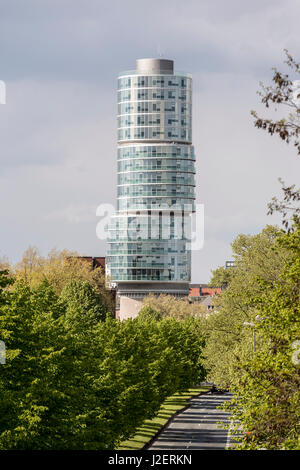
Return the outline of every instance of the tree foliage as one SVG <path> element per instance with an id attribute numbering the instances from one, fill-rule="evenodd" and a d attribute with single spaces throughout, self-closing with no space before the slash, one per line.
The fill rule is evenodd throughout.
<path id="1" fill-rule="evenodd" d="M 270 118 L 259 117 L 256 111 L 250 111 L 254 119 L 254 125 L 258 128 L 265 130 L 271 135 L 277 134 L 284 141 L 288 144 L 292 142 L 300 155 L 300 75 L 300 63 L 295 60 L 287 50 L 285 50 L 286 59 L 285 62 L 289 68 L 291 76 L 289 74 L 278 71 L 277 68 L 273 68 L 273 72 L 272 85 L 266 86 L 260 82 L 261 89 L 258 93 L 261 98 L 261 102 L 269 109 L 272 104 L 275 108 L 275 112 L 280 108 L 284 115 L 278 120 Z M 283 200 L 279 200 L 274 196 L 268 206 L 268 214 L 272 214 L 276 211 L 281 213 L 283 217 L 283 225 L 289 230 L 290 226 L 293 222 L 293 215 L 300 215 L 300 189 L 293 184 L 288 186 L 282 179 L 278 179 L 282 184 Z"/>
<path id="2" fill-rule="evenodd" d="M 234 376 L 233 363 L 251 352 L 252 346 L 252 331 L 243 327 L 243 322 L 251 322 L 259 312 L 252 300 L 254 296 L 259 296 L 265 289 L 257 282 L 258 278 L 268 281 L 273 282 L 278 278 L 284 261 L 288 255 L 287 250 L 275 251 L 274 246 L 278 231 L 277 227 L 267 226 L 261 233 L 253 236 L 249 235 L 239 235 L 232 244 L 232 249 L 236 267 L 231 270 L 232 274 L 230 282 L 227 287 L 214 301 L 216 313 L 208 317 L 206 324 L 208 337 L 205 350 L 206 366 L 209 371 L 208 378 L 220 385 L 224 386 L 232 382 Z"/>
<path id="3" fill-rule="evenodd" d="M 233 383 L 233 390 L 236 396 L 231 405 L 234 419 L 238 420 L 243 429 L 247 431 L 240 442 L 240 448 L 245 449 L 300 449 L 299 429 L 300 415 L 300 362 L 299 358 L 300 346 L 300 327 L 299 323 L 300 305 L 300 223 L 296 222 L 292 233 L 281 233 L 276 240 L 275 249 L 279 251 L 283 249 L 288 250 L 289 254 L 282 266 L 280 276 L 273 282 L 260 279 L 259 283 L 263 290 L 261 295 L 253 297 L 252 301 L 259 312 L 262 321 L 256 322 L 254 327 L 260 338 L 260 345 L 258 350 L 242 360 L 239 364 L 235 363 L 235 375 Z M 295 357 L 294 345 L 299 346 Z"/>
<path id="4" fill-rule="evenodd" d="M 67 250 L 58 251 L 54 249 L 49 252 L 48 256 L 44 257 L 40 254 L 37 248 L 33 247 L 29 247 L 25 252 L 20 262 L 11 268 L 11 272 L 13 273 L 17 280 L 22 279 L 32 288 L 38 286 L 41 282 L 45 280 L 50 284 L 57 295 L 60 295 L 65 286 L 72 281 L 79 281 L 88 282 L 100 295 L 110 311 L 113 311 L 114 306 L 111 294 L 106 288 L 105 274 L 100 266 L 92 270 L 90 264 L 85 260 L 79 257 L 78 253 Z"/>
<path id="5" fill-rule="evenodd" d="M 0 297 L 6 300 L 0 303 L 0 335 L 6 346 L 7 356 L 6 364 L 0 366 L 0 449 L 113 449 L 121 441 L 130 437 L 144 420 L 154 415 L 167 395 L 183 389 L 204 378 L 201 354 L 203 340 L 192 318 L 181 322 L 171 319 L 142 321 L 138 319 L 120 322 L 111 318 L 104 319 L 105 304 L 98 301 L 98 293 L 85 281 L 71 281 L 58 296 L 48 281 L 44 280 L 40 285 L 31 288 L 22 278 L 7 290 L 9 281 L 7 273 L 1 273 Z"/>
<path id="6" fill-rule="evenodd" d="M 149 315 L 158 319 L 169 318 L 173 318 L 179 320 L 183 320 L 190 317 L 198 318 L 206 316 L 206 311 L 204 307 L 198 304 L 194 303 L 190 303 L 188 298 L 177 298 L 171 295 L 162 295 L 156 296 L 151 294 L 143 299 L 143 306 L 140 311 L 139 316 L 143 317 Z"/>
<path id="7" fill-rule="evenodd" d="M 96 324 L 100 321 L 104 321 L 108 313 L 107 308 L 100 295 L 91 284 L 86 281 L 73 280 L 65 286 L 61 293 L 60 298 L 65 305 L 65 314 L 66 318 L 70 318 L 71 321 L 80 321 L 84 323 L 91 322 Z"/>
<path id="8" fill-rule="evenodd" d="M 279 178 L 282 187 L 283 195 L 283 199 L 279 201 L 277 197 L 273 197 L 271 201 L 268 205 L 268 215 L 272 215 L 275 211 L 282 215 L 282 223 L 285 228 L 290 232 L 295 215 L 298 216 L 300 215 L 300 189 L 296 188 L 295 184 L 291 185 L 286 185 L 283 180 Z"/>
<path id="9" fill-rule="evenodd" d="M 300 191 L 293 185 L 288 186 L 281 180 L 284 197 L 281 201 L 274 197 L 268 207 L 270 215 L 275 211 L 281 213 L 286 231 L 273 229 L 268 227 L 255 237 L 239 236 L 232 246 L 237 256 L 237 268 L 226 289 L 219 298 L 218 314 L 209 318 L 207 328 L 206 365 L 210 370 L 210 375 L 216 382 L 230 384 L 235 398 L 225 407 L 232 412 L 232 421 L 236 428 L 236 438 L 239 443 L 235 448 L 246 449 L 300 449 L 299 431 L 300 413 L 300 400 L 299 396 L 300 374 L 299 364 L 300 340 L 299 312 L 300 306 L 300 232 L 299 213 Z M 285 114 L 278 120 L 260 117 L 252 110 L 256 127 L 266 130 L 272 135 L 278 134 L 283 141 L 294 144 L 300 155 L 300 82 L 274 68 L 273 85 L 265 87 L 262 83 L 260 94 L 262 103 L 268 108 L 273 105 Z M 286 63 L 295 75 L 300 74 L 300 66 L 286 50 Z"/>
<path id="10" fill-rule="evenodd" d="M 219 286 L 223 288 L 227 287 L 230 282 L 231 279 L 234 274 L 234 268 L 225 269 L 222 265 L 216 269 L 212 271 L 212 276 L 209 285 L 213 287 L 215 286 Z"/>
<path id="11" fill-rule="evenodd" d="M 295 78 L 290 77 L 288 74 L 281 72 L 275 67 L 273 69 L 272 85 L 266 86 L 260 82 L 261 90 L 259 93 L 262 103 L 268 108 L 274 104 L 276 111 L 279 106 L 283 112 L 286 111 L 288 112 L 287 116 L 284 115 L 281 119 L 277 120 L 270 118 L 266 118 L 258 117 L 257 113 L 253 110 L 251 113 L 255 119 L 255 127 L 268 131 L 271 135 L 278 134 L 281 139 L 287 143 L 293 142 L 300 156 L 300 144 L 299 140 L 300 134 L 300 91 L 299 80 L 295 80 L 300 77 L 300 63 L 296 62 L 286 49 L 285 52 L 286 58 L 285 62 L 290 69 L 290 73 L 294 74 Z"/>
<path id="12" fill-rule="evenodd" d="M 300 411 L 299 392 L 300 379 L 299 368 L 292 360 L 294 342 L 300 339 L 299 315 L 300 299 L 300 225 L 296 219 L 293 231 L 287 232 L 269 226 L 257 236 L 239 236 L 233 244 L 236 263 L 235 274 L 227 288 L 218 298 L 218 313 L 211 315 L 207 321 L 207 339 L 204 353 L 206 357 L 205 365 L 209 370 L 208 378 L 221 385 L 229 385 L 235 397 L 229 407 L 234 421 L 238 423 L 238 434 L 242 434 L 239 447 L 243 449 L 264 449 L 299 448 L 298 440 Z M 253 334 L 255 334 L 255 352 L 253 348 Z"/>

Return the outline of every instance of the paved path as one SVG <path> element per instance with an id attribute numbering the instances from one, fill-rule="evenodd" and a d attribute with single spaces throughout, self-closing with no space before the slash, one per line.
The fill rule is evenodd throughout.
<path id="1" fill-rule="evenodd" d="M 148 450 L 173 450 L 177 449 L 204 450 L 217 450 L 225 449 L 229 442 L 228 431 L 219 427 L 217 423 L 221 421 L 228 422 L 228 414 L 215 408 L 231 398 L 230 393 L 220 394 L 213 394 L 207 393 L 190 400 L 190 406 L 174 418 L 170 423 L 159 435 Z"/>

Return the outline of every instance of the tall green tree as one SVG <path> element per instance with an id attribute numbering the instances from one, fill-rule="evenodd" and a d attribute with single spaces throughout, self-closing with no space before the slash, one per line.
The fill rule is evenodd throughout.
<path id="1" fill-rule="evenodd" d="M 274 67 L 271 86 L 260 83 L 260 90 L 258 93 L 262 102 L 269 111 L 270 106 L 277 112 L 282 112 L 279 119 L 258 116 L 257 112 L 251 110 L 251 113 L 254 118 L 254 124 L 257 128 L 265 130 L 271 135 L 277 135 L 287 144 L 292 143 L 296 148 L 299 156 L 300 154 L 300 71 L 300 63 L 295 60 L 289 52 L 285 49 L 286 58 L 285 63 L 288 67 L 288 73 L 283 72 Z M 285 228 L 289 230 L 293 220 L 293 215 L 300 215 L 300 189 L 294 184 L 286 184 L 280 177 L 279 180 L 282 186 L 283 195 L 283 199 L 279 200 L 274 196 L 268 206 L 268 215 L 279 211 L 282 215 L 282 222 Z"/>
<path id="2" fill-rule="evenodd" d="M 239 235 L 232 244 L 232 248 L 236 266 L 230 282 L 227 287 L 214 301 L 216 313 L 209 316 L 205 324 L 207 335 L 205 350 L 205 364 L 208 370 L 208 378 L 222 386 L 230 384 L 234 380 L 235 374 L 233 364 L 251 353 L 253 346 L 253 332 L 250 327 L 244 328 L 243 323 L 252 323 L 260 312 L 258 308 L 256 299 L 263 295 L 266 288 L 260 281 L 272 283 L 279 279 L 283 265 L 290 256 L 289 250 L 283 247 L 279 250 L 275 250 L 276 240 L 280 232 L 277 227 L 268 226 L 259 234 L 253 236 L 249 235 Z M 258 345 L 261 338 L 256 337 Z"/>
<path id="3" fill-rule="evenodd" d="M 74 322 L 75 318 L 80 322 L 84 322 L 86 326 L 91 323 L 92 325 L 105 320 L 108 313 L 107 305 L 101 296 L 90 283 L 86 281 L 73 280 L 65 286 L 60 295 L 60 299 L 65 307 L 66 320 L 70 317 L 71 321 Z"/>
<path id="4" fill-rule="evenodd" d="M 58 297 L 47 280 L 32 290 L 25 281 L 17 281 L 6 295 L 7 279 L 1 277 L 1 296 L 7 298 L 0 306 L 0 321 L 1 335 L 7 346 L 7 363 L 0 366 L 0 449 L 113 449 L 123 440 L 131 436 L 142 422 L 156 413 L 165 397 L 169 394 L 187 387 L 204 378 L 201 354 L 203 340 L 193 322 L 179 322 L 173 319 L 157 321 L 153 320 L 142 321 L 138 319 L 120 322 L 111 318 L 104 319 L 94 292 L 88 284 L 76 281 L 68 285 Z"/>
<path id="5" fill-rule="evenodd" d="M 99 294 L 109 310 L 112 311 L 114 306 L 113 298 L 110 291 L 106 287 L 105 273 L 101 267 L 95 269 L 91 269 L 91 264 L 80 257 L 78 253 L 67 250 L 58 251 L 54 249 L 49 252 L 47 256 L 42 256 L 37 248 L 30 246 L 24 253 L 20 262 L 10 268 L 17 280 L 22 280 L 28 284 L 31 288 L 37 287 L 42 281 L 46 281 L 50 284 L 57 295 L 60 295 L 63 289 L 72 281 L 77 281 L 88 282 Z"/>
<path id="6" fill-rule="evenodd" d="M 255 331 L 261 340 L 257 351 L 243 358 L 239 363 L 235 360 L 234 367 L 234 379 L 232 383 L 232 388 L 235 394 L 235 398 L 230 406 L 234 418 L 246 432 L 243 436 L 239 447 L 243 449 L 300 449 L 299 427 L 300 419 L 300 361 L 299 357 L 300 349 L 300 223 L 296 219 L 292 232 L 280 233 L 274 247 L 275 251 L 287 250 L 289 255 L 282 265 L 280 276 L 275 280 L 257 279 L 263 291 L 259 295 L 254 294 L 252 301 L 260 315 L 261 322 L 254 322 Z"/>

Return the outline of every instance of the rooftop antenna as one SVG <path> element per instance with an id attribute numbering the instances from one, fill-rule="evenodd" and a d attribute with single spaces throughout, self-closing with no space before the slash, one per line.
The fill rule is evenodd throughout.
<path id="1" fill-rule="evenodd" d="M 157 53 L 160 59 L 161 58 L 163 57 L 163 53 L 162 53 L 160 45 L 158 43 L 157 49 Z"/>

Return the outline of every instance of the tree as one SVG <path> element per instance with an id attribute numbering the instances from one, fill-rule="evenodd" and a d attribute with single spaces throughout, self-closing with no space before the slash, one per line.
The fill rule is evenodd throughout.
<path id="1" fill-rule="evenodd" d="M 99 293 L 86 281 L 73 280 L 65 286 L 61 293 L 60 298 L 64 304 L 66 317 L 70 317 L 71 321 L 78 321 L 86 324 L 91 323 L 92 325 L 105 320 L 108 313 L 107 307 L 103 301 Z"/>
<path id="2" fill-rule="evenodd" d="M 52 287 L 55 293 L 59 295 L 67 284 L 73 280 L 84 281 L 88 282 L 101 296 L 102 300 L 106 305 L 108 310 L 113 311 L 114 307 L 114 302 L 111 293 L 106 287 L 105 272 L 99 267 L 93 270 L 89 263 L 79 257 L 78 253 L 65 250 L 59 251 L 55 250 L 51 250 L 47 257 L 43 257 L 35 247 L 29 247 L 25 252 L 20 262 L 13 269 L 16 279 L 22 279 L 32 288 L 37 286 L 45 279 Z"/>
<path id="3" fill-rule="evenodd" d="M 191 317 L 203 317 L 206 315 L 206 311 L 204 307 L 198 304 L 194 303 L 190 303 L 188 298 L 177 298 L 174 296 L 162 294 L 158 296 L 151 294 L 143 299 L 143 306 L 140 312 L 143 316 L 148 312 L 152 312 L 152 315 L 157 315 L 157 318 L 173 318 L 178 320 L 182 320 Z"/>
<path id="4" fill-rule="evenodd" d="M 216 300 L 218 313 L 210 316 L 206 321 L 207 339 L 204 353 L 206 357 L 205 365 L 209 370 L 209 378 L 222 385 L 229 385 L 235 398 L 224 407 L 232 412 L 232 423 L 236 423 L 237 429 L 236 438 L 241 449 L 300 449 L 298 428 L 300 415 L 299 388 L 300 382 L 298 362 L 293 362 L 292 358 L 295 353 L 293 345 L 297 345 L 300 337 L 299 318 L 300 296 L 300 239 L 299 210 L 300 192 L 294 185 L 286 186 L 282 181 L 284 197 L 281 202 L 274 197 L 269 205 L 269 214 L 275 210 L 281 213 L 286 231 L 268 226 L 259 234 L 254 236 L 240 235 L 232 245 L 236 263 L 235 271 L 226 289 Z M 267 130 L 272 135 L 277 133 L 286 143 L 293 142 L 300 154 L 299 138 L 300 134 L 300 95 L 298 90 L 295 97 L 293 80 L 274 69 L 273 86 L 267 87 L 262 86 L 261 99 L 268 109 L 270 104 L 291 110 L 290 115 L 277 121 L 260 118 L 253 112 L 256 127 Z M 294 72 L 299 73 L 300 67 L 286 51 L 288 65 Z M 251 341 L 255 334 L 256 344 L 255 350 Z"/>
<path id="5" fill-rule="evenodd" d="M 2 257 L 0 260 L 0 271 L 3 270 L 1 271 L 8 270 L 9 272 L 10 268 L 9 262 L 7 258 L 7 257 Z"/>
<path id="6" fill-rule="evenodd" d="M 111 400 L 109 417 L 120 441 L 126 439 L 135 433 L 136 427 L 142 424 L 145 419 L 153 418 L 158 411 L 161 404 L 167 396 L 177 391 L 186 389 L 204 378 L 205 372 L 202 365 L 201 352 L 203 345 L 203 339 L 192 322 L 179 322 L 173 319 L 166 319 L 159 321 L 150 320 L 145 322 L 138 318 L 119 322 L 108 320 L 101 330 L 101 342 L 105 344 L 106 358 L 101 367 L 101 383 L 105 388 L 106 401 Z"/>
<path id="7" fill-rule="evenodd" d="M 216 300 L 218 313 L 211 315 L 206 321 L 206 345 L 204 351 L 205 359 L 204 364 L 208 371 L 208 379 L 220 385 L 229 385 L 235 397 L 225 408 L 232 413 L 232 422 L 237 424 L 236 438 L 239 444 L 236 448 L 247 449 L 300 449 L 298 430 L 300 404 L 299 399 L 300 371 L 298 362 L 291 360 L 296 351 L 292 348 L 300 339 L 299 313 L 300 305 L 300 221 L 296 218 L 290 233 L 267 226 L 258 236 L 238 236 L 233 245 L 236 263 L 235 274 L 226 290 L 221 293 Z M 256 347 L 254 352 L 251 336 L 256 333 Z M 251 327 L 242 327 L 245 321 Z"/>
<path id="8" fill-rule="evenodd" d="M 274 234 L 271 250 L 267 250 L 265 254 L 269 259 L 262 258 L 255 268 L 253 281 L 241 296 L 244 300 L 243 305 L 248 311 L 252 334 L 256 336 L 256 349 L 251 351 L 246 331 L 237 331 L 235 340 L 227 333 L 225 337 L 221 336 L 221 343 L 230 359 L 230 375 L 231 387 L 235 397 L 227 407 L 232 413 L 232 422 L 236 422 L 238 427 L 236 439 L 241 443 L 236 448 L 247 449 L 300 449 L 299 431 L 300 409 L 299 392 L 300 378 L 299 361 L 293 361 L 293 345 L 299 344 L 300 331 L 299 322 L 300 296 L 300 231 L 299 214 L 300 190 L 293 185 L 288 186 L 281 180 L 284 197 L 281 201 L 274 197 L 268 206 L 268 215 L 276 211 L 282 214 L 284 229 Z M 266 87 L 261 83 L 261 102 L 268 108 L 272 104 L 284 111 L 288 109 L 289 113 L 278 120 L 258 117 L 257 113 L 252 111 L 256 127 L 266 130 L 272 135 L 276 134 L 287 143 L 293 142 L 300 155 L 300 83 L 274 68 L 273 85 Z M 252 250 L 250 244 L 241 257 L 236 275 L 221 301 L 221 314 L 215 323 L 226 325 L 222 315 L 230 305 L 234 306 L 235 294 L 232 290 L 243 266 L 248 267 L 245 277 L 252 271 L 253 261 L 251 255 Z M 219 362 L 214 369 L 212 344 L 208 345 L 208 356 L 213 374 L 222 381 L 225 374 Z M 293 73 L 300 74 L 300 66 L 286 50 L 286 63 Z M 216 329 L 210 337 L 216 341 Z"/>
<path id="9" fill-rule="evenodd" d="M 25 449 L 31 446 L 38 448 L 39 433 L 38 429 L 43 417 L 47 415 L 50 403 L 56 403 L 59 395 L 55 383 L 55 363 L 59 357 L 61 346 L 59 346 L 60 335 L 58 329 L 53 329 L 53 319 L 51 313 L 52 301 L 49 305 L 48 309 L 41 312 L 39 308 L 39 301 L 45 295 L 37 295 L 34 299 L 29 288 L 25 283 L 20 281 L 16 283 L 10 292 L 8 301 L 0 309 L 1 334 L 6 346 L 6 364 L 1 366 L 0 371 L 1 404 L 0 417 L 0 448 L 6 448 Z M 48 287 L 44 286 L 41 290 L 49 299 Z M 52 365 L 51 374 L 49 374 L 48 363 Z M 47 442 L 45 438 L 45 445 L 47 448 Z"/>
<path id="10" fill-rule="evenodd" d="M 201 354 L 203 339 L 199 331 L 196 320 L 177 321 L 172 319 L 142 321 L 138 319 L 121 322 L 108 317 L 103 322 L 103 311 L 98 303 L 97 294 L 87 282 L 73 280 L 58 297 L 49 282 L 45 280 L 37 287 L 32 288 L 23 280 L 19 280 L 7 292 L 8 281 L 7 274 L 0 274 L 0 298 L 6 298 L 0 305 L 0 322 L 2 339 L 6 342 L 7 358 L 6 364 L 0 366 L 0 449 L 32 449 L 36 450 L 57 449 L 114 449 L 120 441 L 129 438 L 146 418 L 153 417 L 168 394 L 181 390 L 204 378 Z"/>
<path id="11" fill-rule="evenodd" d="M 204 324 L 207 332 L 207 339 L 205 349 L 205 365 L 208 370 L 208 379 L 213 381 L 222 386 L 230 384 L 235 379 L 235 371 L 232 364 L 251 354 L 252 349 L 252 331 L 243 327 L 243 322 L 252 322 L 259 313 L 256 303 L 253 299 L 263 294 L 265 288 L 257 279 L 274 282 L 279 278 L 283 264 L 289 256 L 289 252 L 283 246 L 281 250 L 274 251 L 276 239 L 280 231 L 275 227 L 267 226 L 259 235 L 239 235 L 232 244 L 232 248 L 236 266 L 232 277 L 227 289 L 217 296 L 214 301 L 216 313 L 209 316 Z"/>
<path id="12" fill-rule="evenodd" d="M 209 285 L 213 287 L 215 286 L 219 286 L 223 288 L 226 288 L 230 282 L 232 277 L 234 274 L 234 269 L 230 268 L 226 269 L 222 266 L 217 268 L 217 269 L 212 271 L 212 276 Z"/>
<path id="13" fill-rule="evenodd" d="M 149 305 L 145 305 L 139 312 L 138 318 L 142 321 L 153 320 L 157 320 L 157 321 L 162 319 L 162 315 L 159 312 Z"/>
<path id="14" fill-rule="evenodd" d="M 268 131 L 271 135 L 278 134 L 281 139 L 287 143 L 293 142 L 300 156 L 300 80 L 296 80 L 292 78 L 287 74 L 279 71 L 273 67 L 273 85 L 266 86 L 260 83 L 261 89 L 258 93 L 261 98 L 261 102 L 268 108 L 274 104 L 276 112 L 279 107 L 283 112 L 288 111 L 288 114 L 277 120 L 259 117 L 255 111 L 250 111 L 254 119 L 254 125 L 258 128 Z M 300 189 L 295 187 L 295 185 L 286 185 L 282 179 L 278 179 L 280 180 L 284 197 L 281 201 L 274 196 L 268 206 L 268 215 L 278 210 L 283 216 L 283 224 L 288 230 L 293 221 L 293 214 L 300 215 Z M 286 58 L 285 62 L 288 66 L 291 74 L 300 75 L 300 65 L 285 49 Z"/>
<path id="15" fill-rule="evenodd" d="M 298 355 L 294 360 L 294 344 L 299 344 L 300 332 L 299 318 L 300 310 L 300 222 L 296 218 L 293 231 L 287 233 L 281 232 L 276 240 L 275 251 L 287 250 L 289 254 L 282 266 L 280 275 L 275 281 L 258 280 L 262 288 L 262 293 L 252 298 L 262 321 L 255 323 L 255 328 L 260 337 L 260 346 L 256 354 L 250 354 L 238 363 L 235 363 L 235 376 L 232 389 L 235 394 L 235 398 L 230 405 L 234 420 L 238 420 L 240 425 L 246 432 L 240 440 L 239 448 L 246 449 L 300 449 L 299 429 L 300 411 L 300 399 L 299 395 L 300 379 L 300 372 Z"/>
<path id="16" fill-rule="evenodd" d="M 289 231 L 291 230 L 291 225 L 293 221 L 295 215 L 299 217 L 300 211 L 300 189 L 296 189 L 295 184 L 287 186 L 281 178 L 278 178 L 282 186 L 283 198 L 280 202 L 275 196 L 268 205 L 268 215 L 271 215 L 275 212 L 279 212 L 282 216 L 282 223 L 285 228 Z"/>
<path id="17" fill-rule="evenodd" d="M 3 269 L 5 270 L 0 270 L 0 305 L 6 303 L 8 294 L 6 291 L 6 288 L 14 283 L 14 279 L 9 276 L 9 270 L 7 269 Z"/>
<path id="18" fill-rule="evenodd" d="M 258 94 L 261 98 L 261 102 L 268 108 L 273 104 L 276 110 L 280 106 L 283 111 L 288 110 L 288 115 L 278 120 L 267 118 L 260 118 L 255 111 L 250 111 L 255 119 L 255 126 L 268 131 L 271 135 L 278 134 L 281 139 L 287 143 L 293 142 L 300 156 L 300 144 L 299 140 L 300 134 L 300 88 L 299 81 L 293 80 L 289 75 L 279 71 L 273 67 L 273 85 L 266 86 L 260 82 L 261 90 Z M 285 62 L 295 76 L 300 75 L 300 63 L 296 62 L 285 48 L 286 59 Z"/>

